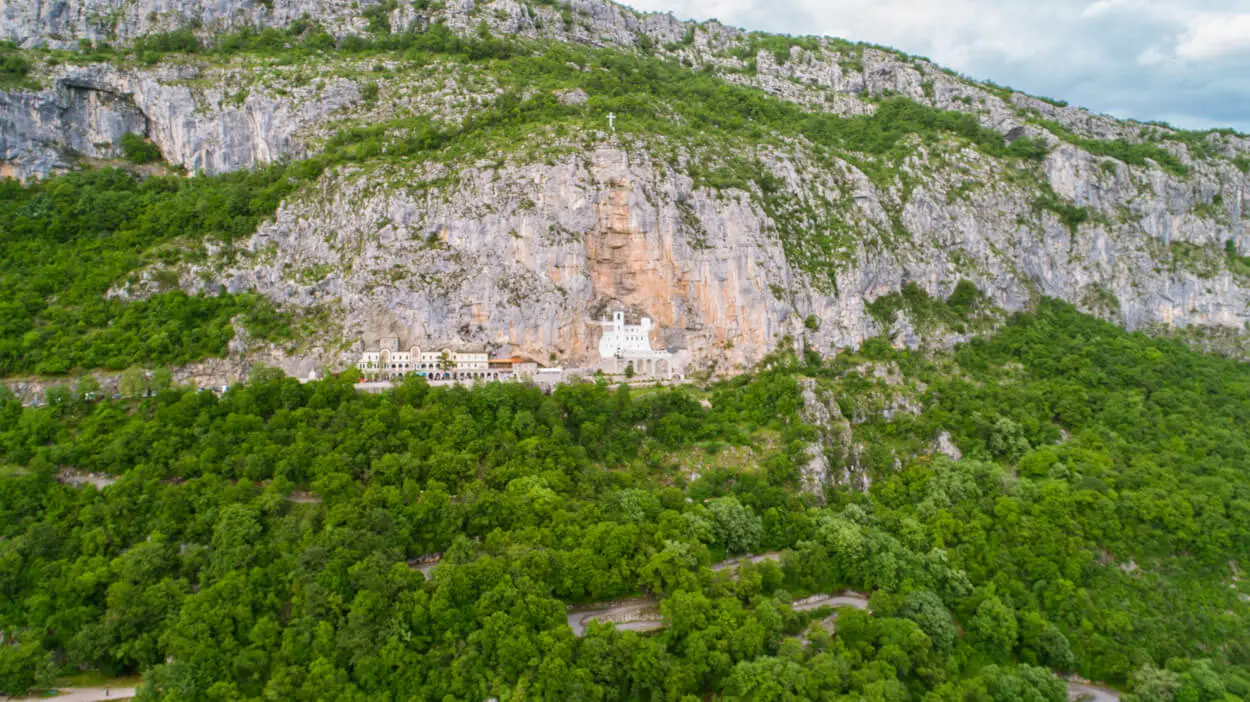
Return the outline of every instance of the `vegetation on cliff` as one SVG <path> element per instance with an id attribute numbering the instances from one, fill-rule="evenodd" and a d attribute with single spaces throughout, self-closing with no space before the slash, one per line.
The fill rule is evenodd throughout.
<path id="1" fill-rule="evenodd" d="M 758 197 L 784 234 L 782 243 L 792 264 L 811 274 L 820 289 L 836 289 L 836 273 L 855 244 L 845 214 L 827 203 L 823 213 L 795 202 L 785 185 L 755 160 L 732 158 L 726 144 L 802 140 L 818 153 L 847 158 L 885 186 L 895 182 L 916 138 L 927 142 L 952 139 L 998 157 L 1032 162 L 1046 155 L 1045 145 L 1023 138 L 1010 143 L 966 114 L 936 110 L 903 98 L 885 99 L 871 116 L 845 117 L 811 110 L 650 55 L 567 45 L 533 45 L 481 35 L 463 38 L 435 24 L 426 31 L 345 42 L 338 52 L 399 60 L 406 70 L 419 71 L 431 61 L 464 61 L 480 64 L 503 88 L 488 106 L 457 122 L 437 121 L 421 114 L 366 123 L 344 122 L 313 159 L 209 178 L 133 177 L 119 171 L 78 172 L 25 186 L 0 182 L 0 300 L 0 376 L 22 373 L 61 374 L 77 369 L 119 369 L 135 365 L 181 364 L 223 354 L 233 331 L 229 320 L 242 313 L 259 337 L 287 338 L 291 332 L 262 299 L 244 295 L 188 297 L 180 293 L 176 274 L 156 283 L 159 294 L 135 303 L 104 296 L 150 265 L 204 256 L 204 244 L 225 249 L 225 260 L 283 200 L 336 164 L 478 158 L 522 147 L 536 129 L 592 135 L 609 112 L 618 116 L 617 127 L 626 138 L 687 143 L 710 160 L 691 159 L 688 168 L 702 187 L 739 188 Z M 291 57 L 324 50 L 323 32 L 301 24 L 285 31 L 222 37 L 211 51 Z M 147 37 L 137 49 L 140 55 L 207 51 L 188 33 Z M 153 143 L 128 133 L 120 145 L 128 160 L 141 164 L 161 158 Z M 556 99 L 561 90 L 585 92 L 585 102 L 569 103 Z M 113 55 L 105 51 L 85 54 L 91 61 Z"/>
<path id="2" fill-rule="evenodd" d="M 179 290 L 177 279 L 156 283 L 167 290 L 131 303 L 106 293 L 151 260 L 180 255 L 179 243 L 198 250 L 205 239 L 228 249 L 251 234 L 261 216 L 270 213 L 299 180 L 289 178 L 306 167 L 302 165 L 203 179 L 187 179 L 175 176 L 140 179 L 118 170 L 82 171 L 26 186 L 8 180 L 0 183 L 0 376 L 24 373 L 63 374 L 74 368 L 119 370 L 134 365 L 186 364 L 208 356 L 222 356 L 233 333 L 231 319 L 239 314 L 258 336 L 279 339 L 288 335 L 287 325 L 265 300 L 253 295 L 188 296 Z"/>

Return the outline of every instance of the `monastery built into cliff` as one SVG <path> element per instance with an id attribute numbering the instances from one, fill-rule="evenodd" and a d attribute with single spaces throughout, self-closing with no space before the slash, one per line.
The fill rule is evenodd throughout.
<path id="1" fill-rule="evenodd" d="M 478 381 L 531 380 L 549 383 L 600 373 L 615 375 L 619 374 L 654 380 L 684 379 L 686 351 L 653 350 L 651 340 L 653 321 L 643 316 L 636 325 L 627 323 L 625 313 L 617 311 L 608 319 L 595 321 L 604 329 L 598 344 L 599 360 L 593 367 L 576 369 L 546 368 L 534 361 L 519 357 L 493 358 L 484 350 L 457 351 L 450 349 L 424 349 L 416 345 L 402 352 L 398 337 L 383 338 L 377 350 L 363 352 L 357 364 L 366 379 L 376 381 L 396 380 L 413 373 L 432 381 Z"/>

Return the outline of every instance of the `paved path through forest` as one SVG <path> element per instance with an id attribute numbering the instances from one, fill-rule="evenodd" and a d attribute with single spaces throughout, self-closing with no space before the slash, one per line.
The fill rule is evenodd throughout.
<path id="1" fill-rule="evenodd" d="M 1070 700 L 1081 700 L 1087 702 L 1118 702 L 1120 698 L 1120 693 L 1114 690 L 1081 683 L 1070 682 L 1068 685 L 1068 695 Z"/>
<path id="2" fill-rule="evenodd" d="M 592 621 L 611 622 L 619 629 L 642 632 L 663 628 L 665 623 L 658 610 L 657 601 L 649 599 L 635 599 L 606 604 L 606 606 L 590 609 L 581 609 L 568 612 L 568 624 L 576 636 L 583 636 L 588 624 Z"/>
<path id="3" fill-rule="evenodd" d="M 734 573 L 742 563 L 747 562 L 757 564 L 767 561 L 779 562 L 782 556 L 781 552 L 769 552 L 764 554 L 752 555 L 747 555 L 737 558 L 727 560 L 711 565 L 711 571 L 716 572 L 726 570 Z"/>
<path id="4" fill-rule="evenodd" d="M 56 477 L 58 481 L 73 487 L 81 487 L 87 484 L 95 485 L 99 489 L 103 489 L 117 482 L 120 477 L 97 473 L 90 473 L 82 471 L 68 470 L 63 470 L 58 473 Z"/>
<path id="5" fill-rule="evenodd" d="M 46 702 L 50 700 L 56 702 L 112 702 L 118 700 L 125 700 L 133 698 L 136 693 L 135 688 L 58 688 L 59 694 L 53 697 L 36 697 L 14 698 L 0 697 L 0 702 Z"/>
<path id="6" fill-rule="evenodd" d="M 797 612 L 801 612 L 813 610 L 823 606 L 840 607 L 850 607 L 867 611 L 869 603 L 867 596 L 852 592 L 848 592 L 840 595 L 823 595 L 810 597 L 795 601 L 792 605 L 792 609 Z"/>

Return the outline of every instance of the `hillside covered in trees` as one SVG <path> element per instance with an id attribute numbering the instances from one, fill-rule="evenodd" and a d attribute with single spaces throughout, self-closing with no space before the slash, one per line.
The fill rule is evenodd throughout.
<path id="1" fill-rule="evenodd" d="M 596 383 L 560 387 L 552 396 L 522 384 L 433 389 L 417 378 L 382 396 L 357 393 L 351 375 L 303 384 L 270 372 L 222 395 L 172 388 L 143 399 L 89 400 L 67 387 L 49 407 L 0 406 L 0 631 L 0 684 L 11 693 L 77 667 L 143 675 L 142 700 L 592 699 L 1063 700 L 1067 694 L 1056 674 L 1075 674 L 1125 687 L 1139 702 L 1240 700 L 1250 694 L 1250 611 L 1237 560 L 1250 549 L 1250 485 L 1246 484 L 1250 367 L 1116 329 L 1052 301 L 1034 313 L 1016 316 L 992 338 L 932 356 L 894 350 L 879 340 L 827 362 L 777 354 L 760 372 L 708 387 L 633 389 Z M 818 496 L 797 489 L 816 427 L 805 422 L 804 388 L 815 389 L 847 416 L 859 458 L 845 466 L 870 479 L 866 492 L 831 486 Z M 666 628 L 645 635 L 594 622 L 580 638 L 566 623 L 566 606 L 640 595 L 657 597 Z M 843 610 L 830 629 L 820 623 L 830 611 L 795 612 L 797 598 L 850 588 L 870 595 L 870 611 Z M 55 476 L 65 469 L 119 476 L 106 488 L 65 486 Z M 727 556 L 780 550 L 780 560 L 713 570 Z M 931 449 L 942 430 L 964 454 L 956 461 Z M 408 564 L 431 551 L 445 556 L 426 574 Z"/>
<path id="2" fill-rule="evenodd" d="M 136 680 L 143 702 L 492 700 L 938 702 L 1062 702 L 1082 679 L 1106 686 L 1127 702 L 1250 702 L 1250 365 L 1198 349 L 1244 354 L 1250 319 L 1250 138 L 1229 130 L 1198 132 L 1111 118 L 957 74 L 916 56 L 828 37 L 779 36 L 637 12 L 604 0 L 69 0 L 1 3 L 0 160 L 0 695 L 42 691 L 65 680 Z M 437 388 L 414 376 L 381 394 L 360 393 L 353 363 L 383 339 L 592 368 L 601 317 L 614 310 L 654 320 L 654 348 L 689 353 L 691 384 L 634 388 L 602 374 L 546 392 L 526 383 Z M 648 612 L 648 621 L 585 621 L 615 603 Z"/>

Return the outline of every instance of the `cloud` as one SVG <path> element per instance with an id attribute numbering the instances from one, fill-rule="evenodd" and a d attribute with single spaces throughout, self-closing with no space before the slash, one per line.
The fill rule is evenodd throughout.
<path id="1" fill-rule="evenodd" d="M 1202 61 L 1245 53 L 1250 53 L 1250 13 L 1237 15 L 1217 14 L 1206 14 L 1193 19 L 1176 47 L 1176 54 L 1178 58 L 1194 61 Z"/>
<path id="2" fill-rule="evenodd" d="M 1250 61 L 1250 14 L 1244 0 L 1052 0 L 1040 3 L 1015 0 L 693 0 L 631 0 L 636 9 L 672 12 L 681 18 L 715 19 L 744 28 L 791 34 L 822 34 L 895 47 L 970 75 L 1122 117 L 1168 121 L 1183 127 L 1231 126 L 1250 132 L 1250 81 L 1244 68 Z"/>

